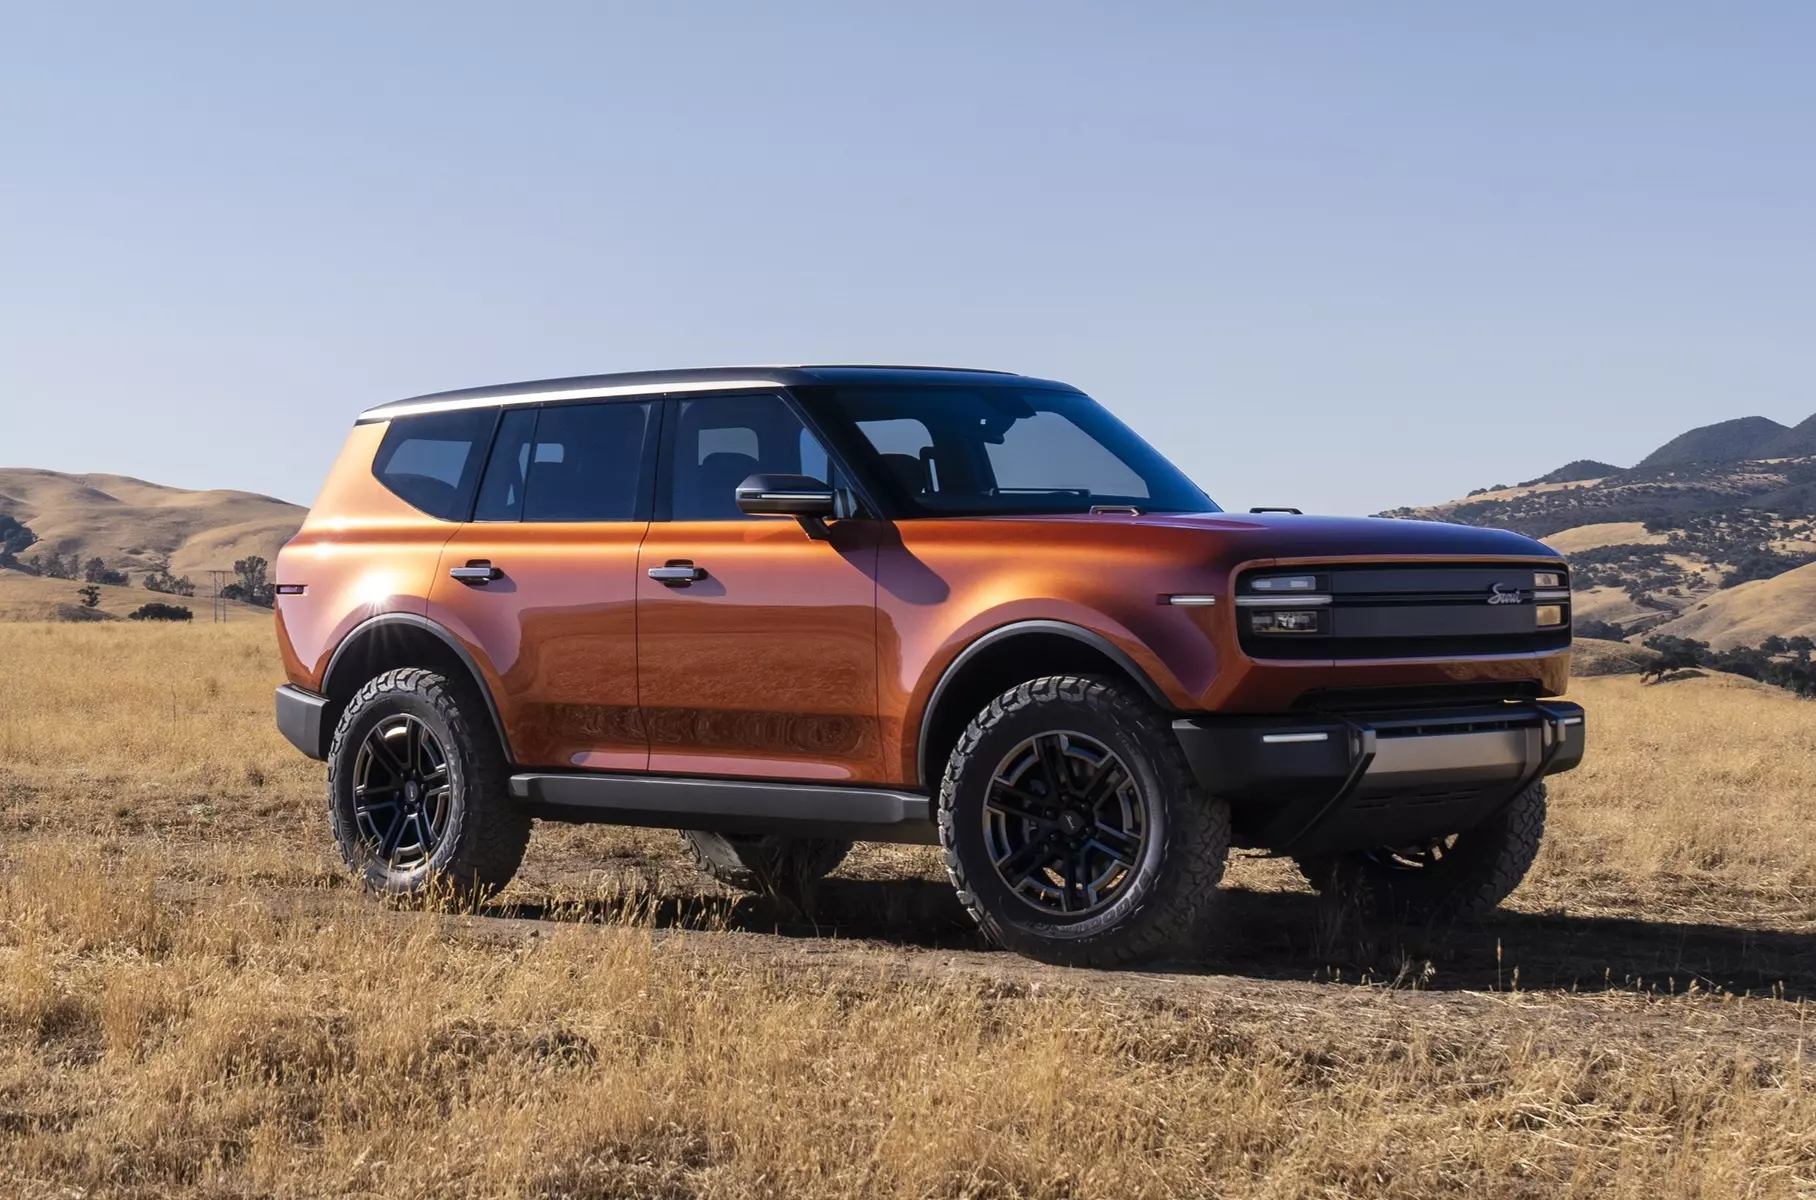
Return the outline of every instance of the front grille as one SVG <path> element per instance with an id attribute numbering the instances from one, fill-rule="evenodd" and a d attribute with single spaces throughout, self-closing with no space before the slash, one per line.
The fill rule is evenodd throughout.
<path id="1" fill-rule="evenodd" d="M 1237 608 L 1239 644 L 1252 657 L 1266 659 L 1333 659 L 1436 658 L 1542 652 L 1567 648 L 1570 644 L 1568 578 L 1563 564 L 1537 559 L 1527 563 L 1387 564 L 1335 564 L 1317 567 L 1273 568 L 1248 572 L 1237 581 L 1237 604 L 1263 602 L 1268 608 Z M 1316 585 L 1305 592 L 1318 615 L 1316 632 L 1256 633 L 1249 614 L 1285 608 L 1294 593 L 1257 590 L 1255 580 L 1284 576 L 1313 577 Z M 1562 626 L 1539 628 L 1537 594 L 1559 593 L 1541 603 L 1563 608 Z M 1537 589 L 1534 584 L 1535 571 L 1559 575 L 1557 589 Z"/>

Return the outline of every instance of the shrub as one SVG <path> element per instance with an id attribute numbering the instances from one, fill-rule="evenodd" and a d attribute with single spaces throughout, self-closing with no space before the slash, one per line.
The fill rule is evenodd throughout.
<path id="1" fill-rule="evenodd" d="M 1617 641 L 1625 639 L 1625 632 L 1618 624 L 1591 618 L 1575 621 L 1573 627 L 1573 634 L 1579 637 Z"/>
<path id="2" fill-rule="evenodd" d="M 192 610 L 183 606 L 166 604 L 161 602 L 150 602 L 128 615 L 130 620 L 189 621 L 193 618 Z"/>

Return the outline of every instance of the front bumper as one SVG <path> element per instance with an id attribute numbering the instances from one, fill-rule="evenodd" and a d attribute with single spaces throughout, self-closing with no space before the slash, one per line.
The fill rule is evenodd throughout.
<path id="1" fill-rule="evenodd" d="M 327 740 L 332 731 L 324 717 L 329 701 L 325 698 L 287 684 L 277 687 L 275 697 L 276 721 L 279 731 L 298 749 L 312 759 L 325 760 L 327 756 Z"/>
<path id="2" fill-rule="evenodd" d="M 1431 711 L 1352 714 L 1314 713 L 1272 716 L 1203 717 L 1177 720 L 1173 727 L 1200 787 L 1231 802 L 1237 844 L 1297 853 L 1412 845 L 1466 829 L 1491 818 L 1536 779 L 1578 766 L 1583 754 L 1586 729 L 1582 707 L 1563 701 L 1531 701 Z"/>

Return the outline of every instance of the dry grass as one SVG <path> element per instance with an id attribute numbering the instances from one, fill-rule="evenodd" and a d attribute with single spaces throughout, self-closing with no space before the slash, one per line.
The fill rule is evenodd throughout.
<path id="1" fill-rule="evenodd" d="M 184 597 L 151 592 L 140 586 L 96 585 L 99 589 L 99 603 L 93 611 L 86 611 L 78 590 L 85 586 L 81 581 L 34 576 L 16 570 L 0 569 L 0 622 L 35 622 L 121 619 L 149 602 L 161 602 L 189 607 L 196 618 L 206 623 L 210 616 L 209 578 L 204 575 L 199 586 L 200 596 Z M 268 629 L 272 623 L 272 611 L 232 600 L 227 602 L 231 621 L 259 624 Z"/>
<path id="2" fill-rule="evenodd" d="M 1702 679 L 1641 689 L 1630 678 L 1591 680 L 1581 689 L 1595 722 L 1591 764 L 1559 788 L 1551 841 L 1515 911 L 1431 953 L 1408 934 L 1345 942 L 1276 863 L 1237 863 L 1230 902 L 1240 939 L 1170 973 L 1059 973 L 979 950 L 953 926 L 925 851 L 871 849 L 829 886 L 839 938 L 804 938 L 752 904 L 706 903 L 664 834 L 540 828 L 520 886 L 481 916 L 389 911 L 339 885 L 320 820 L 320 768 L 302 761 L 269 729 L 275 659 L 262 630 L 0 625 L 0 815 L 7 864 L 0 885 L 0 1193 L 15 1195 L 783 1196 L 874 1195 L 1794 1195 L 1816 1191 L 1816 1093 L 1799 994 L 1816 989 L 1816 853 L 1809 774 L 1816 705 Z M 1736 955 L 1735 971 L 1629 980 L 1628 959 L 1702 936 Z M 1400 961 L 1417 989 L 1329 982 Z M 1750 995 L 1739 984 L 1779 960 L 1788 968 Z M 1534 975 L 1575 972 L 1570 985 L 1535 987 Z"/>

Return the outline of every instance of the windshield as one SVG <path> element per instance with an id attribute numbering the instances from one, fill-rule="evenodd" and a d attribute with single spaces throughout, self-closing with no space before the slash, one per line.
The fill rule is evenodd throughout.
<path id="1" fill-rule="evenodd" d="M 1215 512 L 1219 508 L 1179 470 L 1095 401 L 1077 391 L 1007 386 L 870 385 L 799 388 L 798 394 L 825 430 L 867 475 L 891 492 L 887 498 L 905 516 L 941 516 L 1088 512 L 1095 507 L 1132 507 L 1145 512 Z"/>

